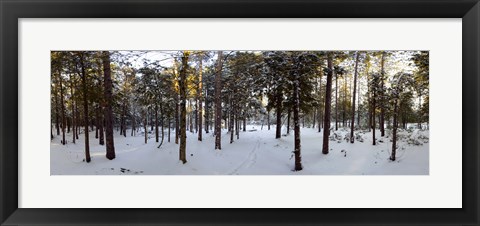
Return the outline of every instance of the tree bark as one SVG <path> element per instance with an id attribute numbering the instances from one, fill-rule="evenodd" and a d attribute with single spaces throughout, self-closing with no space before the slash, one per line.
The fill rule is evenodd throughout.
<path id="1" fill-rule="evenodd" d="M 397 132 L 398 122 L 397 124 L 398 118 L 398 108 L 397 104 L 398 100 L 396 98 L 394 101 L 394 107 L 393 122 L 393 126 L 392 137 L 393 135 L 392 142 L 392 150 L 390 160 L 395 161 L 396 159 L 396 146 L 397 136 Z"/>
<path id="2" fill-rule="evenodd" d="M 205 133 L 207 134 L 209 133 L 210 121 L 210 112 L 209 108 L 211 106 L 209 105 L 210 103 L 206 97 L 205 102 L 205 110 L 206 108 L 205 113 Z M 208 90 L 206 90 L 207 96 L 208 94 Z"/>
<path id="3" fill-rule="evenodd" d="M 328 154 L 329 152 L 329 142 L 330 128 L 331 100 L 332 79 L 333 67 L 333 58 L 332 53 L 328 53 L 327 60 L 328 71 L 327 76 L 326 92 L 325 99 L 325 110 L 324 127 L 323 140 L 322 153 L 324 154 Z"/>
<path id="4" fill-rule="evenodd" d="M 280 88 L 277 87 L 276 98 L 276 139 L 282 138 L 281 137 L 281 130 L 282 124 L 281 120 L 282 106 L 282 93 L 280 89 Z"/>
<path id="5" fill-rule="evenodd" d="M 106 158 L 110 160 L 114 159 L 115 157 L 114 139 L 113 134 L 113 118 L 112 107 L 113 103 L 112 86 L 111 72 L 110 63 L 110 53 L 107 51 L 103 51 L 103 59 L 104 81 L 104 97 L 105 103 L 104 110 L 105 130 L 106 152 Z"/>
<path id="6" fill-rule="evenodd" d="M 232 98 L 228 98 L 230 99 L 230 111 L 229 113 L 230 117 L 229 122 L 230 120 L 229 126 L 229 130 L 231 134 L 230 139 L 230 143 L 233 143 L 234 141 L 234 122 L 235 120 L 234 115 L 234 111 L 233 102 Z"/>
<path id="7" fill-rule="evenodd" d="M 160 115 L 161 120 L 160 118 L 161 130 L 161 141 L 159 146 L 157 147 L 159 147 L 163 144 L 164 140 L 164 115 L 163 108 L 161 105 L 160 109 L 161 117 Z"/>
<path id="8" fill-rule="evenodd" d="M 361 87 L 361 82 L 360 77 L 358 83 L 358 87 L 357 96 L 358 94 L 357 101 L 358 105 L 357 110 L 357 125 L 360 129 L 361 128 L 360 123 L 360 103 Z"/>
<path id="9" fill-rule="evenodd" d="M 372 109 L 371 107 L 372 114 L 371 118 L 372 134 L 372 141 L 373 139 L 372 145 L 376 145 L 376 140 L 375 136 L 376 124 L 375 120 L 376 102 L 376 84 L 373 84 L 371 91 L 372 91 Z"/>
<path id="10" fill-rule="evenodd" d="M 221 122 L 222 118 L 221 113 L 222 115 L 221 106 L 221 90 L 222 86 L 221 82 L 222 66 L 223 51 L 218 51 L 217 68 L 216 67 L 215 79 L 215 110 L 216 108 L 215 115 L 215 149 L 217 149 L 221 150 Z"/>
<path id="11" fill-rule="evenodd" d="M 57 88 L 58 84 L 57 85 L 55 80 L 54 92 L 55 110 L 55 124 L 57 135 L 58 137 L 60 134 L 60 127 L 59 116 L 58 107 L 59 109 L 58 102 L 58 92 Z M 56 80 L 56 78 L 54 75 L 54 79 Z"/>
<path id="12" fill-rule="evenodd" d="M 144 141 L 146 145 L 147 143 L 148 137 L 147 126 L 148 118 L 147 120 L 148 114 L 147 112 L 142 113 L 144 114 L 143 117 L 144 115 L 143 119 L 144 117 L 143 125 L 144 123 L 143 127 L 144 125 Z"/>
<path id="13" fill-rule="evenodd" d="M 168 141 L 170 144 L 171 138 L 171 119 L 169 115 L 168 122 Z"/>
<path id="14" fill-rule="evenodd" d="M 123 108 L 123 136 L 126 137 L 126 126 L 127 110 L 127 102 L 125 101 Z"/>
<path id="15" fill-rule="evenodd" d="M 180 71 L 179 87 L 180 95 L 180 140 L 179 155 L 179 159 L 184 165 L 187 161 L 186 158 L 186 104 L 187 92 L 186 94 L 187 86 L 187 80 L 186 82 L 187 76 L 187 72 L 189 52 L 185 51 L 183 52 L 182 61 L 182 67 Z"/>
<path id="16" fill-rule="evenodd" d="M 320 95 L 319 99 L 320 103 L 320 107 L 319 105 L 317 116 L 319 117 L 317 118 L 318 124 L 318 131 L 320 134 L 322 127 L 322 120 L 321 120 L 323 115 L 322 114 L 322 95 L 321 95 Z M 319 91 L 317 91 L 321 94 L 322 93 L 322 79 L 320 76 L 319 83 Z"/>
<path id="17" fill-rule="evenodd" d="M 178 144 L 179 142 L 180 126 L 179 127 L 180 120 L 179 115 L 180 117 L 179 112 L 180 104 L 178 100 L 179 99 L 177 95 L 177 99 L 175 111 L 175 143 Z"/>
<path id="18" fill-rule="evenodd" d="M 77 124 L 76 128 L 77 130 L 75 134 L 77 140 L 79 139 L 80 127 L 80 125 L 79 127 L 80 123 L 75 123 Z M 80 114 L 78 110 L 77 105 L 75 105 L 75 109 L 76 119 L 80 121 Z"/>
<path id="19" fill-rule="evenodd" d="M 88 111 L 88 96 L 86 72 L 84 62 L 84 57 L 82 52 L 80 55 L 81 72 L 83 91 L 83 102 L 84 114 L 85 144 L 85 160 L 88 164 L 91 160 L 90 156 L 89 143 L 89 135 L 88 124 L 89 120 Z"/>
<path id="20" fill-rule="evenodd" d="M 380 125 L 381 137 L 384 137 L 385 133 L 384 123 L 385 117 L 385 104 L 384 91 L 385 93 L 384 85 L 385 73 L 384 69 L 384 65 L 386 53 L 385 51 L 382 51 L 381 60 L 381 95 L 380 100 L 381 98 L 380 108 L 381 112 L 380 119 Z"/>
<path id="21" fill-rule="evenodd" d="M 312 120 L 313 120 L 312 124 L 312 128 L 315 129 L 316 125 L 316 120 L 318 112 L 315 108 L 312 113 Z"/>
<path id="22" fill-rule="evenodd" d="M 237 139 L 239 139 L 240 125 L 240 121 L 238 120 L 239 116 L 238 110 L 238 106 L 237 105 L 236 118 L 237 118 L 236 123 L 237 121 L 236 126 L 236 130 L 235 128 Z M 244 122 L 243 129 L 245 131 L 246 131 L 245 128 L 245 113 L 243 113 L 244 117 L 243 124 Z"/>
<path id="23" fill-rule="evenodd" d="M 243 114 L 243 131 L 246 132 L 246 125 L 247 117 L 244 111 Z"/>
<path id="24" fill-rule="evenodd" d="M 76 139 L 76 125 L 75 110 L 75 106 L 76 106 L 74 98 L 74 83 L 72 75 L 70 73 L 71 88 L 71 98 L 72 106 L 71 104 L 72 110 L 71 108 L 72 114 L 72 130 L 73 134 L 72 139 L 72 143 L 76 144 L 75 143 Z"/>
<path id="25" fill-rule="evenodd" d="M 99 143 L 100 145 L 104 145 L 104 129 L 103 127 L 104 123 L 104 119 L 102 118 L 102 114 L 99 113 L 102 112 L 102 108 L 100 105 L 97 109 L 97 116 L 99 119 L 98 125 L 99 137 Z"/>
<path id="26" fill-rule="evenodd" d="M 67 133 L 70 133 L 71 125 L 71 121 L 70 117 L 67 116 L 66 118 L 67 128 Z M 67 109 L 64 110 L 67 111 Z"/>
<path id="27" fill-rule="evenodd" d="M 196 114 L 193 109 L 193 104 L 191 100 L 189 100 L 190 109 L 189 120 L 189 131 L 192 133 L 194 133 L 194 126 L 193 124 L 194 118 Z"/>
<path id="28" fill-rule="evenodd" d="M 346 125 L 346 119 L 347 103 L 347 77 L 348 76 L 344 75 L 344 90 L 343 101 L 343 105 L 342 122 L 342 127 L 345 127 Z"/>
<path id="29" fill-rule="evenodd" d="M 418 110 L 419 108 L 418 121 L 418 128 L 421 129 L 422 129 L 422 124 L 421 126 L 422 120 L 421 107 L 422 105 L 421 100 L 422 102 L 421 96 L 422 96 L 420 92 L 419 94 L 419 106 Z"/>
<path id="30" fill-rule="evenodd" d="M 61 76 L 61 72 L 62 71 L 58 70 L 59 81 L 60 85 L 60 96 L 61 103 L 60 101 L 61 106 L 62 120 L 62 144 L 65 145 L 66 143 L 65 130 L 66 124 L 65 111 L 64 100 L 63 85 L 62 80 L 63 80 Z"/>
<path id="31" fill-rule="evenodd" d="M 337 132 L 338 128 L 338 74 L 334 72 L 333 72 L 335 75 L 335 81 L 336 85 L 335 90 L 335 129 Z"/>
<path id="32" fill-rule="evenodd" d="M 291 121 L 290 123 L 291 115 L 291 109 L 288 109 L 287 118 L 287 136 L 290 132 L 290 125 Z"/>
<path id="33" fill-rule="evenodd" d="M 303 167 L 301 161 L 301 147 L 300 128 L 299 115 L 300 107 L 299 86 L 299 77 L 298 72 L 292 72 L 295 73 L 294 89 L 293 91 L 294 105 L 293 113 L 294 121 L 294 144 L 295 166 L 295 171 L 299 171 L 303 169 Z M 290 111 L 289 109 L 289 113 L 290 115 Z"/>
<path id="34" fill-rule="evenodd" d="M 132 125 L 131 136 L 135 136 L 136 124 L 135 116 L 136 112 L 135 114 L 135 109 L 133 109 L 133 113 L 131 117 L 132 123 Z"/>
<path id="35" fill-rule="evenodd" d="M 203 56 L 204 55 L 200 54 L 199 59 L 199 65 L 198 84 L 198 88 L 197 92 L 198 98 L 197 96 L 198 102 L 197 101 L 198 117 L 198 140 L 201 141 L 202 141 L 202 135 L 203 111 L 202 100 L 203 102 L 203 86 L 202 88 L 203 83 L 202 70 L 203 70 L 202 65 L 203 60 Z"/>
<path id="36" fill-rule="evenodd" d="M 99 137 L 99 129 L 100 125 L 98 124 L 100 124 L 99 115 L 99 106 L 95 106 L 94 104 L 95 112 L 95 139 L 98 139 Z"/>
<path id="37" fill-rule="evenodd" d="M 155 111 L 154 113 L 155 115 L 155 133 L 156 143 L 160 142 L 159 141 L 159 135 L 158 120 L 158 107 L 156 103 L 155 105 L 155 109 L 154 107 Z"/>
<path id="38" fill-rule="evenodd" d="M 270 130 L 270 111 L 271 110 L 267 111 L 267 116 L 268 130 Z"/>

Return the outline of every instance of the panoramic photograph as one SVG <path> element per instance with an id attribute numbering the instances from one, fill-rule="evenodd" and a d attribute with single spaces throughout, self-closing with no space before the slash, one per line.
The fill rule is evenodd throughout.
<path id="1" fill-rule="evenodd" d="M 50 98 L 51 118 L 50 175 L 302 175 L 429 175 L 429 51 L 409 50 L 296 51 L 228 50 L 126 51 L 51 51 Z"/>

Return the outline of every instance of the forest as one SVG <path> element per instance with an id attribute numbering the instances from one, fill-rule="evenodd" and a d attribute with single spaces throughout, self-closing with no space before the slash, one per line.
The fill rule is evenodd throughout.
<path id="1" fill-rule="evenodd" d="M 51 51 L 51 137 L 50 163 L 52 175 L 94 174 L 119 175 L 180 175 L 228 175 L 353 174 L 429 174 L 429 51 L 194 51 L 187 51 Z"/>

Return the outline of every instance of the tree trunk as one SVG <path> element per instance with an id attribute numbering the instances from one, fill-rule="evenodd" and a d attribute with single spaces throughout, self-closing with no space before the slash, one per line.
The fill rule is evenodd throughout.
<path id="1" fill-rule="evenodd" d="M 329 142 L 330 128 L 331 100 L 332 78 L 333 66 L 333 62 L 332 64 L 333 58 L 332 53 L 328 53 L 327 62 L 328 67 L 327 80 L 326 88 L 325 103 L 325 110 L 324 115 L 325 113 L 324 124 L 323 142 L 322 153 L 324 154 L 328 154 L 329 152 Z"/>
<path id="2" fill-rule="evenodd" d="M 344 89 L 343 102 L 343 106 L 342 123 L 342 127 L 345 127 L 346 125 L 346 119 L 347 103 L 347 77 L 345 74 L 344 79 Z"/>
<path id="3" fill-rule="evenodd" d="M 83 52 L 80 56 L 81 69 L 83 90 L 83 101 L 84 113 L 85 143 L 85 160 L 88 164 L 91 160 L 90 156 L 89 143 L 89 137 L 88 124 L 89 120 L 88 111 L 88 98 L 87 81 L 84 62 L 83 56 Z"/>
<path id="4" fill-rule="evenodd" d="M 143 119 L 144 117 L 143 125 L 144 123 L 144 141 L 146 145 L 147 143 L 148 137 L 147 126 L 148 118 L 147 120 L 148 115 L 148 112 L 144 112 L 143 115 L 144 113 L 143 117 L 144 115 Z"/>
<path id="5" fill-rule="evenodd" d="M 100 124 L 99 115 L 99 106 L 94 106 L 95 108 L 95 139 L 98 139 L 99 137 L 99 128 Z"/>
<path id="6" fill-rule="evenodd" d="M 385 93 L 384 85 L 385 73 L 384 69 L 384 65 L 386 53 L 385 51 L 382 51 L 381 62 L 381 98 L 380 108 L 381 112 L 380 121 L 380 125 L 381 137 L 384 137 L 385 133 L 384 122 L 385 118 L 385 104 L 384 91 Z"/>
<path id="7" fill-rule="evenodd" d="M 58 102 L 58 97 L 57 97 L 58 95 L 56 87 L 55 87 L 54 91 L 55 109 L 55 116 L 57 136 L 61 135 L 60 134 L 60 127 L 59 116 L 58 107 L 59 109 Z"/>
<path id="8" fill-rule="evenodd" d="M 169 115 L 168 122 L 168 141 L 170 144 L 171 138 L 171 119 Z"/>
<path id="9" fill-rule="evenodd" d="M 160 122 L 161 126 L 161 141 L 159 147 L 163 144 L 164 140 L 164 117 L 163 108 L 161 107 L 160 106 L 161 118 Z"/>
<path id="10" fill-rule="evenodd" d="M 70 117 L 66 117 L 67 129 L 67 133 L 70 133 L 71 125 L 71 121 Z M 65 111 L 67 110 L 66 108 Z"/>
<path id="11" fill-rule="evenodd" d="M 210 108 L 210 103 L 207 98 L 206 100 L 205 98 L 205 110 L 206 108 L 205 113 L 205 133 L 207 134 L 209 133 L 210 121 L 210 113 L 209 106 Z M 206 92 L 208 95 L 208 90 Z"/>
<path id="12" fill-rule="evenodd" d="M 395 161 L 396 159 L 396 146 L 397 136 L 397 132 L 398 122 L 397 124 L 398 112 L 397 99 L 395 99 L 394 102 L 394 107 L 393 122 L 392 141 L 392 148 L 390 160 Z"/>
<path id="13" fill-rule="evenodd" d="M 184 164 L 187 162 L 186 157 L 186 112 L 187 84 L 187 80 L 186 82 L 187 76 L 187 72 L 189 52 L 185 51 L 183 52 L 182 61 L 182 67 L 180 71 L 179 87 L 180 95 L 180 139 L 179 156 L 179 160 Z"/>
<path id="14" fill-rule="evenodd" d="M 215 149 L 217 149 L 221 150 L 221 122 L 222 118 L 221 113 L 222 115 L 221 106 L 221 90 L 222 86 L 221 82 L 222 66 L 223 51 L 218 51 L 217 68 L 216 67 L 215 79 L 215 97 L 214 95 L 215 103 L 215 110 L 216 108 L 215 115 Z"/>
<path id="15" fill-rule="evenodd" d="M 135 113 L 136 115 L 135 110 L 136 109 L 133 109 L 133 113 L 131 117 L 132 123 L 132 127 L 131 136 L 134 136 L 135 134 L 136 126 Z"/>
<path id="16" fill-rule="evenodd" d="M 372 90 L 372 110 L 371 108 L 372 114 L 371 120 L 372 130 L 372 135 L 373 145 L 376 145 L 376 140 L 375 136 L 376 124 L 375 120 L 376 102 L 376 85 L 375 83 L 372 87 L 371 92 Z"/>
<path id="17" fill-rule="evenodd" d="M 314 129 L 316 125 L 316 120 L 318 112 L 315 108 L 313 111 L 312 120 L 313 120 L 312 127 Z"/>
<path id="18" fill-rule="evenodd" d="M 230 143 L 233 143 L 234 141 L 234 119 L 235 121 L 234 115 L 234 111 L 233 102 L 232 98 L 228 98 L 230 99 L 230 111 L 229 113 L 230 117 L 229 121 L 230 121 L 229 125 L 230 137 Z M 238 120 L 237 118 L 236 120 Z"/>
<path id="19" fill-rule="evenodd" d="M 99 118 L 98 126 L 99 136 L 99 143 L 100 145 L 104 145 L 104 130 L 103 126 L 104 124 L 104 120 L 101 115 L 103 115 L 99 113 L 102 111 L 102 107 L 100 105 L 97 109 L 97 115 Z"/>
<path id="20" fill-rule="evenodd" d="M 357 127 L 360 128 L 361 128 L 360 123 L 360 103 L 361 87 L 361 82 L 360 77 L 358 83 L 358 87 L 357 96 L 358 94 L 357 101 L 358 105 L 357 110 Z"/>
<path id="21" fill-rule="evenodd" d="M 189 120 L 190 126 L 189 131 L 192 133 L 194 133 L 194 128 L 193 124 L 194 118 L 196 114 L 193 109 L 193 104 L 191 100 L 189 100 L 190 109 Z"/>
<path id="22" fill-rule="evenodd" d="M 350 143 L 354 143 L 354 138 L 355 140 L 354 133 L 355 114 L 356 96 L 356 90 L 357 80 L 358 66 L 359 56 L 360 54 L 357 50 L 356 55 L 355 65 L 354 78 L 354 84 L 352 94 L 353 94 L 352 103 L 352 115 L 351 126 L 350 139 Z"/>
<path id="23" fill-rule="evenodd" d="M 293 95 L 294 101 L 294 107 L 293 112 L 294 116 L 294 144 L 295 166 L 295 171 L 299 171 L 303 169 L 303 167 L 301 161 L 301 147 L 300 128 L 299 115 L 300 107 L 299 86 L 299 76 L 297 72 L 293 72 L 295 73 L 295 78 Z M 289 109 L 289 113 L 290 115 L 290 111 Z"/>
<path id="24" fill-rule="evenodd" d="M 77 141 L 79 138 L 80 128 L 79 124 L 80 126 L 80 123 L 75 123 L 77 124 L 76 129 L 77 127 L 77 132 L 75 134 Z M 76 119 L 80 120 L 80 114 L 78 110 L 77 105 L 75 105 L 75 114 L 77 115 L 76 118 Z"/>
<path id="25" fill-rule="evenodd" d="M 60 69 L 58 72 L 60 87 L 60 97 L 61 103 L 60 101 L 61 106 L 62 120 L 62 144 L 65 145 L 66 143 L 65 131 L 66 123 L 65 112 L 64 99 L 63 86 L 61 74 Z"/>
<path id="26" fill-rule="evenodd" d="M 418 119 L 418 128 L 421 129 L 422 129 L 422 124 L 421 126 L 422 121 L 421 106 L 422 106 L 421 101 L 422 100 L 421 97 L 421 93 L 419 93 L 419 106 L 418 110 L 419 108 Z"/>
<path id="27" fill-rule="evenodd" d="M 123 113 L 123 108 L 120 115 L 120 135 L 123 135 L 123 131 L 124 131 L 123 127 L 124 123 L 123 124 L 124 120 Z M 117 130 L 118 132 L 118 128 L 117 126 Z"/>
<path id="28" fill-rule="evenodd" d="M 178 100 L 178 96 L 177 95 L 177 99 L 175 111 L 175 143 L 178 144 L 179 142 L 180 129 L 179 122 L 180 124 L 179 112 L 180 104 Z"/>
<path id="29" fill-rule="evenodd" d="M 71 90 L 72 112 L 72 130 L 73 134 L 72 139 L 72 143 L 74 143 L 75 145 L 76 137 L 76 129 L 75 106 L 76 105 L 74 99 L 74 85 L 72 75 L 70 75 L 71 85 Z M 53 137 L 53 132 L 52 135 Z"/>
<path id="30" fill-rule="evenodd" d="M 236 113 L 236 119 L 237 117 L 236 123 L 237 121 L 236 126 L 236 130 L 235 128 L 237 139 L 239 139 L 240 123 L 240 121 L 238 121 L 239 115 L 240 114 Z M 245 128 L 245 115 L 244 113 L 244 118 L 243 123 L 244 121 L 244 128 L 243 126 L 244 131 L 246 131 Z M 238 110 L 238 107 L 237 108 Z"/>
<path id="31" fill-rule="evenodd" d="M 99 134 L 99 143 L 100 145 L 104 145 L 105 144 L 104 133 L 104 119 L 100 116 L 101 117 L 100 121 Z"/>
<path id="32" fill-rule="evenodd" d="M 154 115 L 155 119 L 155 133 L 156 143 L 160 142 L 159 141 L 159 136 L 158 121 L 158 107 L 156 103 L 155 105 L 155 113 L 154 111 L 155 117 Z"/>
<path id="33" fill-rule="evenodd" d="M 150 124 L 151 128 L 150 131 L 154 131 L 154 112 L 153 114 L 151 107 L 149 110 L 151 111 L 149 111 L 150 113 Z"/>
<path id="34" fill-rule="evenodd" d="M 106 158 L 110 160 L 115 158 L 114 140 L 113 133 L 113 121 L 112 104 L 113 106 L 112 84 L 110 64 L 110 55 L 108 51 L 103 51 L 103 59 L 104 81 L 104 98 L 105 102 L 104 111 L 105 129 L 106 151 Z"/>
<path id="35" fill-rule="evenodd" d="M 276 139 L 282 138 L 281 137 L 281 130 L 282 124 L 281 120 L 282 106 L 282 94 L 281 90 L 277 87 L 276 100 Z"/>
<path id="36" fill-rule="evenodd" d="M 247 118 L 245 112 L 243 112 L 243 131 L 246 132 L 246 122 Z"/>
<path id="37" fill-rule="evenodd" d="M 372 125 L 372 96 L 371 91 L 370 84 L 368 84 L 369 79 L 368 70 L 366 70 L 367 86 L 367 91 L 368 109 L 368 131 L 371 131 Z"/>
<path id="38" fill-rule="evenodd" d="M 338 128 L 338 74 L 334 72 L 335 74 L 335 81 L 336 85 L 335 90 L 335 129 L 337 132 Z"/>
<path id="39" fill-rule="evenodd" d="M 289 134 L 290 130 L 290 125 L 291 113 L 291 109 L 288 109 L 287 118 L 287 135 Z"/>
<path id="40" fill-rule="evenodd" d="M 198 103 L 197 101 L 198 121 L 198 140 L 201 141 L 202 141 L 202 132 L 203 114 L 203 108 L 202 104 L 203 98 L 203 86 L 202 88 L 203 83 L 202 70 L 203 70 L 202 65 L 203 60 L 203 56 L 204 55 L 200 54 L 199 59 L 199 66 L 198 85 L 197 95 Z"/>
<path id="41" fill-rule="evenodd" d="M 270 130 L 270 111 L 267 111 L 267 118 L 268 130 Z"/>
<path id="42" fill-rule="evenodd" d="M 126 125 L 127 109 L 127 105 L 126 100 L 123 107 L 123 132 L 124 137 L 126 137 Z"/>
<path id="43" fill-rule="evenodd" d="M 318 124 L 318 131 L 320 134 L 322 127 L 322 120 L 321 120 L 323 115 L 322 114 L 322 95 L 321 95 L 320 95 L 319 99 L 320 103 L 320 107 L 319 105 L 317 116 L 319 117 L 317 118 Z M 322 92 L 322 80 L 320 76 L 319 83 L 319 91 L 317 91 L 321 94 Z"/>

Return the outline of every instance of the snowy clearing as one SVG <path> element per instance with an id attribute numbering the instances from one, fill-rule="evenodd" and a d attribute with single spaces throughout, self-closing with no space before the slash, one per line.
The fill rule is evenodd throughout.
<path id="1" fill-rule="evenodd" d="M 129 136 L 125 137 L 121 136 L 115 131 L 115 145 L 116 159 L 108 160 L 105 156 L 105 146 L 98 145 L 98 140 L 94 138 L 94 133 L 90 133 L 90 151 L 93 160 L 89 163 L 84 162 L 84 134 L 80 134 L 76 144 L 71 143 L 71 133 L 67 134 L 68 143 L 64 145 L 60 144 L 61 136 L 56 136 L 51 142 L 50 169 L 51 175 L 429 175 L 429 154 L 428 131 L 414 130 L 410 132 L 399 131 L 399 142 L 397 152 L 397 159 L 393 162 L 389 160 L 391 145 L 388 129 L 385 137 L 378 137 L 376 146 L 372 146 L 372 133 L 367 131 L 355 131 L 357 139 L 354 144 L 349 143 L 345 138 L 349 130 L 341 128 L 337 131 L 332 131 L 330 138 L 330 154 L 324 155 L 321 151 L 323 133 L 318 133 L 318 129 L 308 128 L 301 128 L 301 151 L 303 171 L 294 171 L 294 160 L 293 156 L 294 142 L 293 130 L 286 136 L 286 127 L 282 128 L 283 136 L 279 139 L 275 139 L 275 125 L 268 131 L 265 125 L 262 131 L 258 125 L 248 125 L 246 132 L 240 132 L 240 139 L 235 138 L 234 143 L 230 144 L 230 135 L 226 130 L 222 130 L 222 150 L 214 150 L 215 143 L 212 130 L 209 134 L 204 134 L 203 141 L 198 141 L 195 133 L 187 132 L 187 163 L 183 165 L 179 159 L 179 145 L 175 144 L 174 132 L 171 133 L 171 142 L 167 142 L 167 130 L 163 144 L 159 149 L 153 134 L 149 134 L 149 140 L 145 145 L 142 131 L 133 137 Z M 381 133 L 377 129 L 377 137 Z"/>

